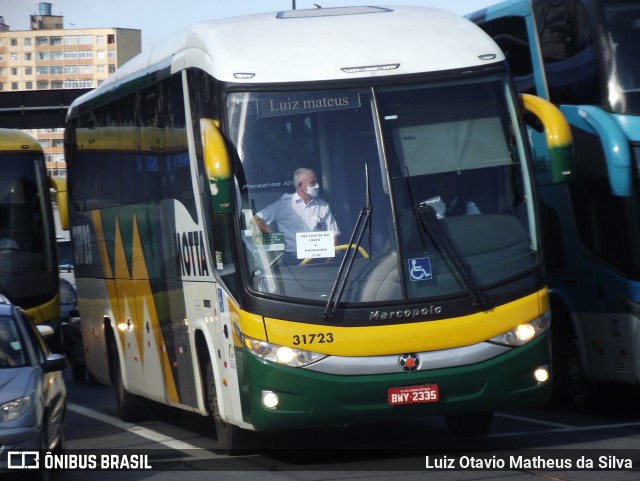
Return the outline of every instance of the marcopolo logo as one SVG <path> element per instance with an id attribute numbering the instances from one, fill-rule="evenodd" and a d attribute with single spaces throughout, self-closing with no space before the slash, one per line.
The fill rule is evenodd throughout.
<path id="1" fill-rule="evenodd" d="M 37 451 L 8 451 L 8 469 L 40 469 L 40 453 Z"/>
<path id="2" fill-rule="evenodd" d="M 424 317 L 438 315 L 442 313 L 443 309 L 441 306 L 431 305 L 430 306 L 411 308 L 407 308 L 395 310 L 382 310 L 370 311 L 369 321 L 374 321 L 381 320 L 381 321 L 397 319 L 415 319 L 420 317 Z"/>

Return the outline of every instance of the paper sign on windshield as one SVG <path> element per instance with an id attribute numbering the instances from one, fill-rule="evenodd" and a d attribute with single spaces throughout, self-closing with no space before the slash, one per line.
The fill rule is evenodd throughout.
<path id="1" fill-rule="evenodd" d="M 296 233 L 297 257 L 299 259 L 314 258 L 331 258 L 335 256 L 334 233 L 331 231 L 314 231 L 310 232 Z"/>

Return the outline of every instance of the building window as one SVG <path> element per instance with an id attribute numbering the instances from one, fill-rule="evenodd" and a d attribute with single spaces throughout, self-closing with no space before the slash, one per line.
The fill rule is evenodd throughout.
<path id="1" fill-rule="evenodd" d="M 93 88 L 94 86 L 93 84 L 93 80 L 65 80 L 64 83 L 63 88 L 67 89 L 86 88 Z"/>
<path id="2" fill-rule="evenodd" d="M 116 69 L 115 70 L 115 65 L 110 64 L 108 67 L 109 73 L 114 73 Z"/>
<path id="3" fill-rule="evenodd" d="M 13 61 L 17 61 L 18 59 L 18 53 L 10 53 L 10 60 Z"/>
<path id="4" fill-rule="evenodd" d="M 26 83 L 25 81 L 25 86 L 26 90 L 32 90 L 33 88 L 33 82 L 29 81 L 27 81 Z"/>
<path id="5" fill-rule="evenodd" d="M 25 70 L 25 75 L 33 75 L 33 68 L 31 67 L 26 67 Z"/>
<path id="6" fill-rule="evenodd" d="M 96 44 L 104 44 L 104 36 L 96 36 Z"/>
<path id="7" fill-rule="evenodd" d="M 79 74 L 91 74 L 93 73 L 91 65 L 64 65 L 64 73 L 68 75 Z"/>
<path id="8" fill-rule="evenodd" d="M 49 88 L 49 82 L 47 81 L 37 81 L 36 85 L 38 90 L 47 89 Z"/>
<path id="9" fill-rule="evenodd" d="M 11 82 L 11 89 L 14 90 L 19 90 L 18 86 L 18 82 Z"/>
<path id="10" fill-rule="evenodd" d="M 18 74 L 18 69 L 14 67 L 12 68 L 11 69 L 11 75 L 13 76 L 17 76 Z"/>
<path id="11" fill-rule="evenodd" d="M 25 62 L 26 61 L 31 61 L 32 59 L 32 52 L 26 52 L 24 55 Z"/>
<path id="12" fill-rule="evenodd" d="M 54 37 L 50 37 L 50 45 L 62 45 L 62 37 L 58 36 Z"/>
<path id="13" fill-rule="evenodd" d="M 23 41 L 24 46 L 31 46 L 32 43 L 32 39 L 30 38 L 24 38 Z"/>
<path id="14" fill-rule="evenodd" d="M 36 37 L 36 46 L 46 46 L 48 43 L 48 38 L 46 37 Z"/>
<path id="15" fill-rule="evenodd" d="M 36 66 L 36 74 L 39 75 L 48 75 L 49 73 L 49 67 L 47 66 Z"/>
<path id="16" fill-rule="evenodd" d="M 111 34 L 110 33 L 107 37 L 107 43 L 110 44 L 114 44 L 115 42 L 115 35 Z"/>
<path id="17" fill-rule="evenodd" d="M 52 81 L 51 84 L 51 88 L 54 89 L 60 89 L 64 88 L 63 86 L 63 82 L 61 81 Z"/>
<path id="18" fill-rule="evenodd" d="M 14 47 L 18 45 L 18 43 L 17 38 L 11 38 L 10 41 L 10 46 Z"/>

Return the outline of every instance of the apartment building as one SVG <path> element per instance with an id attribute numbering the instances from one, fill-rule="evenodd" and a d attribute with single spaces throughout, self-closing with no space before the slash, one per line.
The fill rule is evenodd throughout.
<path id="1" fill-rule="evenodd" d="M 51 14 L 52 3 L 37 4 L 37 14 L 30 15 L 31 30 L 11 30 L 5 19 L 0 16 L 0 99 L 3 92 L 8 91 L 83 88 L 96 88 L 114 71 L 141 51 L 141 31 L 136 29 L 106 28 L 64 28 L 63 16 Z M 48 171 L 53 175 L 66 175 L 63 146 L 63 128 L 53 127 L 29 131 L 42 145 L 45 151 Z"/>

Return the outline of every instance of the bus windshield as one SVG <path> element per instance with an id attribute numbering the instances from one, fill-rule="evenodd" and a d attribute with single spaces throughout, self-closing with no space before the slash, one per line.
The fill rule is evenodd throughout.
<path id="1" fill-rule="evenodd" d="M 609 74 L 607 83 L 610 90 L 610 101 L 614 107 L 621 108 L 623 112 L 634 113 L 639 113 L 640 105 L 638 98 L 640 91 L 640 64 L 637 60 L 637 46 L 640 42 L 640 2 L 602 2 L 602 12 L 606 34 L 603 38 L 606 43 L 606 51 L 611 53 L 604 58 Z"/>
<path id="2" fill-rule="evenodd" d="M 326 302 L 338 277 L 345 279 L 340 303 L 383 302 L 468 295 L 469 282 L 483 290 L 525 273 L 539 262 L 529 174 L 524 164 L 524 147 L 515 102 L 505 77 L 493 77 L 401 86 L 326 91 L 229 93 L 227 100 L 230 136 L 243 166 L 237 174 L 241 199 L 238 211 L 243 228 L 244 264 L 252 291 L 274 296 Z M 350 245 L 357 254 L 341 269 L 342 257 Z M 319 186 L 316 198 L 305 195 Z"/>
<path id="3" fill-rule="evenodd" d="M 0 179 L 0 281 L 5 292 L 17 303 L 22 299 L 31 297 L 40 293 L 44 284 L 47 290 L 55 290 L 52 281 L 36 283 L 31 275 L 53 272 L 52 251 L 53 247 L 47 236 L 48 231 L 47 198 L 43 190 L 46 183 L 41 160 L 30 154 L 4 155 L 0 160 L 0 168 L 2 172 Z"/>

